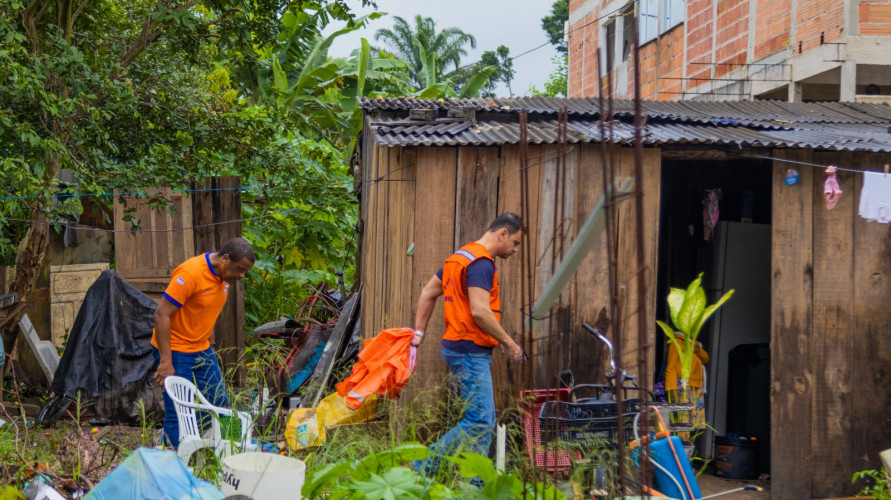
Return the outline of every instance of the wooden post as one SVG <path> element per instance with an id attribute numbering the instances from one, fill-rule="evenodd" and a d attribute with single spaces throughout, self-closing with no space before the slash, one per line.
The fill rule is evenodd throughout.
<path id="1" fill-rule="evenodd" d="M 240 177 L 210 177 L 201 188 L 211 190 L 195 193 L 193 205 L 194 247 L 194 255 L 208 251 L 217 250 L 229 239 L 242 235 Z M 235 371 L 231 375 L 236 385 L 243 385 L 245 381 L 245 372 L 243 358 L 245 341 L 244 284 L 243 280 L 230 288 L 228 299 L 215 325 L 215 338 L 223 365 L 224 372 Z"/>

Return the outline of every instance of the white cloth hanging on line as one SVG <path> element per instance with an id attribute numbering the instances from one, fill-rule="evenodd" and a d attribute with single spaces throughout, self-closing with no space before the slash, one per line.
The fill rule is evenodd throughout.
<path id="1" fill-rule="evenodd" d="M 886 224 L 891 222 L 891 175 L 882 172 L 868 171 L 864 171 L 863 185 L 859 205 L 859 215 L 867 220 L 871 220 Z"/>

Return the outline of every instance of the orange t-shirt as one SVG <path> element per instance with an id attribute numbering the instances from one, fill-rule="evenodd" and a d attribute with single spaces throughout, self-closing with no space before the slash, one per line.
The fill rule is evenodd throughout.
<path id="1" fill-rule="evenodd" d="M 213 332 L 215 323 L 227 300 L 229 284 L 217 276 L 210 262 L 210 252 L 186 260 L 173 271 L 171 282 L 162 296 L 180 310 L 171 316 L 171 351 L 190 353 L 209 349 L 209 340 Z M 152 345 L 157 348 L 158 346 L 153 330 Z"/>

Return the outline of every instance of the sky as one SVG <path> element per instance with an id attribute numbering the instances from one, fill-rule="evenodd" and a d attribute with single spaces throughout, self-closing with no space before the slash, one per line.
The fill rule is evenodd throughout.
<path id="1" fill-rule="evenodd" d="M 456 27 L 475 37 L 477 42 L 476 50 L 468 48 L 467 63 L 479 60 L 483 52 L 496 49 L 500 45 L 508 46 L 511 56 L 517 57 L 513 62 L 515 73 L 511 86 L 514 96 L 528 95 L 529 87 L 534 84 L 538 90 L 543 90 L 543 84 L 556 66 L 551 60 L 557 53 L 541 27 L 541 19 L 550 13 L 553 0 L 376 0 L 378 12 L 387 12 L 386 16 L 370 22 L 366 28 L 337 37 L 329 51 L 329 56 L 336 57 L 346 56 L 361 45 L 360 38 L 365 38 L 374 46 L 374 33 L 379 29 L 393 27 L 393 16 L 399 16 L 414 24 L 413 17 L 418 14 L 435 19 L 438 29 Z M 347 0 L 350 6 L 359 16 L 372 12 L 371 8 L 361 9 L 359 0 Z M 495 94 L 504 97 L 508 96 L 507 86 L 500 83 Z M 520 54 L 545 44 L 544 46 L 524 55 Z M 326 33 L 334 32 L 338 27 L 327 28 Z"/>

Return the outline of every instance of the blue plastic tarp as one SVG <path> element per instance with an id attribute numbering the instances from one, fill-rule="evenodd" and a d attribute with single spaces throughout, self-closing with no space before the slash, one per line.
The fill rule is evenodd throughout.
<path id="1" fill-rule="evenodd" d="M 136 450 L 85 496 L 85 500 L 116 500 L 123 499 L 134 500 L 189 499 L 212 500 L 221 500 L 225 497 L 220 490 L 212 484 L 194 477 L 173 451 L 164 451 L 141 447 Z"/>

